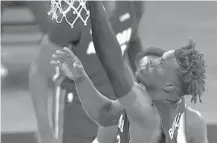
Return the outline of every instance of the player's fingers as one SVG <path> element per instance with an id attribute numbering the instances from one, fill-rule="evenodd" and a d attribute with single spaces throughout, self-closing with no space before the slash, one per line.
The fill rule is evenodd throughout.
<path id="1" fill-rule="evenodd" d="M 58 50 L 54 53 L 59 57 L 60 57 L 64 59 L 66 59 L 70 57 L 67 53 L 61 50 Z"/>
<path id="2" fill-rule="evenodd" d="M 78 57 L 69 49 L 70 48 L 65 47 L 64 46 L 63 50 L 65 53 L 74 58 Z"/>
<path id="3" fill-rule="evenodd" d="M 65 56 L 64 56 L 60 54 L 53 54 L 52 57 L 53 60 L 58 60 L 63 63 L 66 59 Z"/>
<path id="4" fill-rule="evenodd" d="M 51 64 L 60 68 L 61 68 L 61 62 L 58 60 L 51 60 L 50 63 Z"/>
<path id="5" fill-rule="evenodd" d="M 60 54 L 65 56 L 69 56 L 62 48 L 61 50 L 57 50 L 56 53 L 56 54 Z"/>

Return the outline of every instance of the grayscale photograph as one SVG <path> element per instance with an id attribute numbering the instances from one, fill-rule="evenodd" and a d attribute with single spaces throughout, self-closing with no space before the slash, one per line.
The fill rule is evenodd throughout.
<path id="1" fill-rule="evenodd" d="M 49 0 L 39 1 L 23 0 L 8 1 L 1 0 L 1 124 L 1 143 L 8 143 L 217 143 L 217 63 L 216 59 L 217 45 L 217 1 L 160 1 L 86 0 Z"/>

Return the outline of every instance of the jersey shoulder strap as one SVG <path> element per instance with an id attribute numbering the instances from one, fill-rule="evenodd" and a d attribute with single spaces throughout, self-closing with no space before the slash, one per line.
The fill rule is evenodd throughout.
<path id="1" fill-rule="evenodd" d="M 185 103 L 185 112 L 183 112 L 180 118 L 180 122 L 177 135 L 177 140 L 176 138 L 177 142 L 178 143 L 187 143 L 186 128 L 186 117 L 187 113 L 186 115 L 187 110 L 187 106 Z"/>

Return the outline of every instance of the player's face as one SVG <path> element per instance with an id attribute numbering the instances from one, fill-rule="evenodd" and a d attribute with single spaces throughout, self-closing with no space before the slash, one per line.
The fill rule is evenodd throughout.
<path id="1" fill-rule="evenodd" d="M 162 57 L 147 56 L 140 59 L 139 63 L 137 65 L 137 79 L 147 88 L 158 90 L 160 89 L 164 89 L 170 83 L 177 83 L 177 74 L 176 76 L 177 69 L 179 66 L 176 59 L 174 50 L 170 50 L 172 51 L 165 52 Z"/>

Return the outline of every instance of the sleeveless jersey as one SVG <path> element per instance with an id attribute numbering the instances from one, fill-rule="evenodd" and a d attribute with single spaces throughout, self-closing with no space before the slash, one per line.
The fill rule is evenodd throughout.
<path id="1" fill-rule="evenodd" d="M 83 31 L 81 40 L 77 43 L 76 48 L 71 49 L 78 57 L 81 61 L 85 69 L 85 70 L 92 81 L 94 85 L 102 94 L 111 99 L 116 99 L 112 87 L 104 70 L 95 52 L 94 44 L 93 44 L 91 32 L 90 27 L 90 25 L 87 25 Z M 116 10 L 114 11 L 114 15 L 110 19 L 111 24 L 115 33 L 116 33 L 116 37 L 118 41 L 121 46 L 122 53 L 126 48 L 129 41 L 131 37 L 132 29 L 136 19 L 135 16 L 137 12 L 138 14 L 139 9 L 136 10 L 136 11 L 132 9 L 132 5 L 127 1 L 117 1 Z M 72 85 L 70 81 L 66 79 L 62 82 L 61 87 L 65 89 L 69 92 L 75 92 L 71 86 Z"/>
<path id="2" fill-rule="evenodd" d="M 161 132 L 162 132 L 158 142 L 156 143 L 187 143 L 186 130 L 185 131 L 186 125 L 186 113 L 187 107 L 184 102 L 180 104 L 182 105 L 178 107 L 174 113 L 176 114 L 172 117 L 174 118 L 171 117 L 170 127 L 168 131 L 168 135 L 165 132 L 166 129 L 165 129 L 163 125 L 162 124 Z M 118 132 L 117 139 L 118 143 L 129 143 L 130 141 L 129 130 L 129 126 L 130 124 L 126 114 L 126 112 L 123 112 L 119 120 L 118 127 Z M 170 138 L 168 140 L 167 136 L 169 135 Z"/>
<path id="3" fill-rule="evenodd" d="M 118 130 L 117 139 L 117 143 L 129 143 L 130 139 L 129 130 L 129 126 L 130 124 L 127 116 L 125 111 L 124 110 L 120 117 L 118 124 Z"/>

